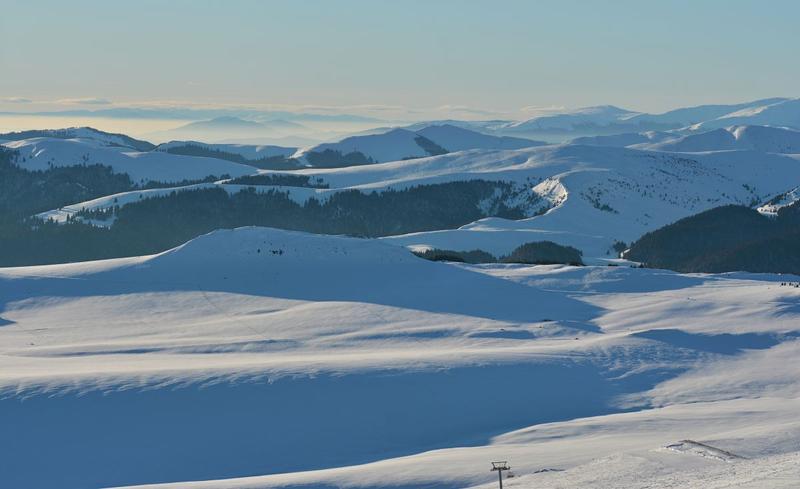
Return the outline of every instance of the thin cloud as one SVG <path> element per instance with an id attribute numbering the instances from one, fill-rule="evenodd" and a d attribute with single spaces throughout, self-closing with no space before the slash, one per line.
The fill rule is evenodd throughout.
<path id="1" fill-rule="evenodd" d="M 70 105 L 109 105 L 112 103 L 110 100 L 103 98 L 90 97 L 88 98 L 75 98 L 61 99 L 55 102 L 59 104 Z"/>
<path id="2" fill-rule="evenodd" d="M 33 100 L 27 98 L 19 97 L 8 97 L 10 98 L 6 98 L 2 99 L 2 102 L 8 103 L 25 104 L 29 103 L 33 103 Z"/>
<path id="3" fill-rule="evenodd" d="M 494 110 L 489 110 L 477 108 L 461 105 L 443 105 L 436 108 L 435 110 L 442 112 L 459 113 L 476 115 L 485 116 L 496 116 L 502 113 Z"/>
<path id="4" fill-rule="evenodd" d="M 526 106 L 521 109 L 522 112 L 531 113 L 542 113 L 561 112 L 567 109 L 563 106 L 557 106 L 554 105 L 550 106 Z"/>
<path id="5" fill-rule="evenodd" d="M 338 106 L 316 105 L 308 105 L 286 106 L 294 110 L 308 111 L 329 112 L 358 111 L 376 112 L 399 111 L 405 110 L 405 107 L 394 105 L 362 104 L 357 105 L 342 105 Z"/>

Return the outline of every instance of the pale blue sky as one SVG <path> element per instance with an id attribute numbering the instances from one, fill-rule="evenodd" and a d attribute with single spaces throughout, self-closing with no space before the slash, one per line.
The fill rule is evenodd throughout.
<path id="1" fill-rule="evenodd" d="M 0 110 L 23 110 L 24 99 L 61 105 L 76 104 L 74 99 L 95 98 L 119 104 L 165 103 L 312 106 L 337 106 L 347 111 L 380 113 L 383 106 L 425 111 L 444 106 L 491 111 L 491 115 L 519 112 L 522 107 L 576 106 L 613 104 L 637 110 L 656 111 L 700 103 L 731 102 L 775 96 L 799 96 L 800 4 L 797 0 L 747 1 L 471 1 L 215 1 L 54 1 L 2 0 L 0 23 Z"/>

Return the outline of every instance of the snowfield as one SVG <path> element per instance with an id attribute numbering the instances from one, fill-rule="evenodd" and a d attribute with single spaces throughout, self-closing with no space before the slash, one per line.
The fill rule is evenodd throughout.
<path id="1" fill-rule="evenodd" d="M 496 265 L 468 266 L 425 261 L 386 241 L 323 236 L 261 228 L 216 231 L 160 255 L 75 264 L 0 269 L 0 418 L 6 443 L 0 444 L 0 479 L 5 487 L 100 487 L 168 483 L 167 487 L 491 487 L 497 475 L 488 471 L 490 460 L 508 460 L 516 472 L 507 487 L 792 487 L 800 449 L 800 368 L 800 289 L 784 284 L 799 277 L 748 274 L 690 275 L 635 268 Z"/>

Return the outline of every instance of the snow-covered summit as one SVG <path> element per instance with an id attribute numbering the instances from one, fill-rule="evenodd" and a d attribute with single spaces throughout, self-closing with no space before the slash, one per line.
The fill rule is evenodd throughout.
<path id="1" fill-rule="evenodd" d="M 479 133 L 475 131 L 449 124 L 435 124 L 421 128 L 415 132 L 433 141 L 450 152 L 475 149 L 518 149 L 544 145 L 544 142 L 507 136 L 496 136 Z"/>
<path id="2" fill-rule="evenodd" d="M 680 108 L 657 114 L 644 113 L 635 115 L 629 118 L 627 122 L 640 125 L 648 125 L 671 126 L 683 127 L 719 118 L 738 111 L 746 111 L 754 108 L 786 101 L 788 99 L 782 98 L 771 98 L 735 104 L 723 104 L 703 105 L 691 107 Z"/>
<path id="3" fill-rule="evenodd" d="M 544 143 L 521 138 L 489 135 L 451 124 L 428 124 L 413 131 L 403 128 L 395 128 L 380 133 L 352 136 L 334 143 L 323 143 L 297 152 L 294 156 L 313 166 L 326 166 L 325 157 L 313 157 L 332 151 L 344 156 L 349 155 L 358 155 L 362 159 L 361 163 L 374 163 L 412 159 L 465 150 L 478 149 L 517 149 L 542 145 Z"/>
<path id="4" fill-rule="evenodd" d="M 729 150 L 752 150 L 770 153 L 784 153 L 789 154 L 800 153 L 800 131 L 768 126 L 733 126 L 726 128 L 721 128 L 697 134 L 692 134 L 651 144 L 645 144 L 638 146 L 644 149 L 681 152 L 695 152 Z"/>
<path id="5" fill-rule="evenodd" d="M 509 124 L 502 129 L 511 131 L 528 132 L 557 130 L 566 131 L 578 130 L 589 126 L 609 126 L 634 116 L 638 113 L 610 105 L 586 107 L 560 113 L 539 116 L 523 121 Z"/>
<path id="6" fill-rule="evenodd" d="M 317 268 L 324 265 L 351 266 L 360 263 L 367 266 L 382 263 L 420 264 L 420 260 L 404 249 L 388 245 L 374 240 L 314 234 L 302 232 L 252 226 L 242 228 L 217 230 L 193 239 L 186 243 L 152 258 L 151 264 L 162 266 L 172 266 L 184 263 L 189 264 L 204 263 L 209 267 L 229 268 L 238 264 L 249 268 L 265 262 L 271 268 L 277 263 L 290 263 L 294 266 L 308 265 Z"/>
<path id="7" fill-rule="evenodd" d="M 500 133 L 541 135 L 554 134 L 567 135 L 571 134 L 592 136 L 659 131 L 706 132 L 710 130 L 741 125 L 759 125 L 800 129 L 800 98 L 770 98 L 735 104 L 705 105 L 681 108 L 657 114 L 635 112 L 612 106 L 590 107 L 537 116 L 528 120 L 493 126 L 492 130 Z"/>
<path id="8" fill-rule="evenodd" d="M 740 109 L 718 117 L 695 124 L 690 129 L 696 131 L 705 131 L 717 128 L 722 128 L 739 125 L 757 125 L 800 129 L 800 98 L 792 98 L 790 99 L 771 99 L 758 104 Z"/>
<path id="9" fill-rule="evenodd" d="M 419 141 L 424 141 L 417 133 L 403 129 L 397 128 L 384 133 L 348 137 L 333 143 L 324 143 L 298 151 L 294 157 L 316 167 L 316 161 L 313 157 L 314 154 L 324 154 L 328 152 L 335 152 L 342 156 L 360 153 L 363 163 L 392 161 L 429 156 L 437 152 L 432 146 L 427 149 L 421 145 Z"/>
<path id="10" fill-rule="evenodd" d="M 149 181 L 170 182 L 181 182 L 185 180 L 197 180 L 212 176 L 229 175 L 233 177 L 255 173 L 257 169 L 253 167 L 219 159 L 194 156 L 184 156 L 155 151 L 138 151 L 126 146 L 110 145 L 105 141 L 92 138 L 33 137 L 4 143 L 5 147 L 16 151 L 19 156 L 15 163 L 26 170 L 45 170 L 52 167 L 74 166 L 98 164 L 108 166 L 118 173 L 127 173 L 135 184 Z"/>
<path id="11" fill-rule="evenodd" d="M 571 140 L 568 144 L 575 144 L 595 146 L 626 147 L 638 144 L 655 143 L 679 137 L 678 135 L 666 132 L 652 131 L 644 131 L 646 132 L 625 133 L 610 135 L 591 136 L 579 137 Z"/>
<path id="12" fill-rule="evenodd" d="M 0 134 L 0 140 L 13 141 L 35 138 L 76 139 L 81 139 L 90 140 L 103 145 L 114 146 L 118 146 L 139 151 L 148 151 L 154 148 L 154 145 L 146 141 L 138 140 L 124 134 L 115 134 L 102 131 L 89 127 L 70 127 L 72 128 L 32 130 Z"/>

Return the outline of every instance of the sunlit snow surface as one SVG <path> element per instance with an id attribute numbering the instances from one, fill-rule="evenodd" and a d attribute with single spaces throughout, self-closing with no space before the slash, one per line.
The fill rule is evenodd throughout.
<path id="1" fill-rule="evenodd" d="M 800 278 L 752 274 L 694 275 L 624 267 L 466 266 L 424 261 L 384 241 L 321 236 L 259 228 L 214 232 L 161 255 L 78 264 L 0 269 L 0 432 L 0 487 L 84 488 L 170 482 L 191 487 L 466 487 L 496 483 L 488 462 L 508 459 L 515 473 L 507 487 L 789 487 L 797 480 L 800 445 L 800 341 L 800 288 L 784 285 Z"/>

